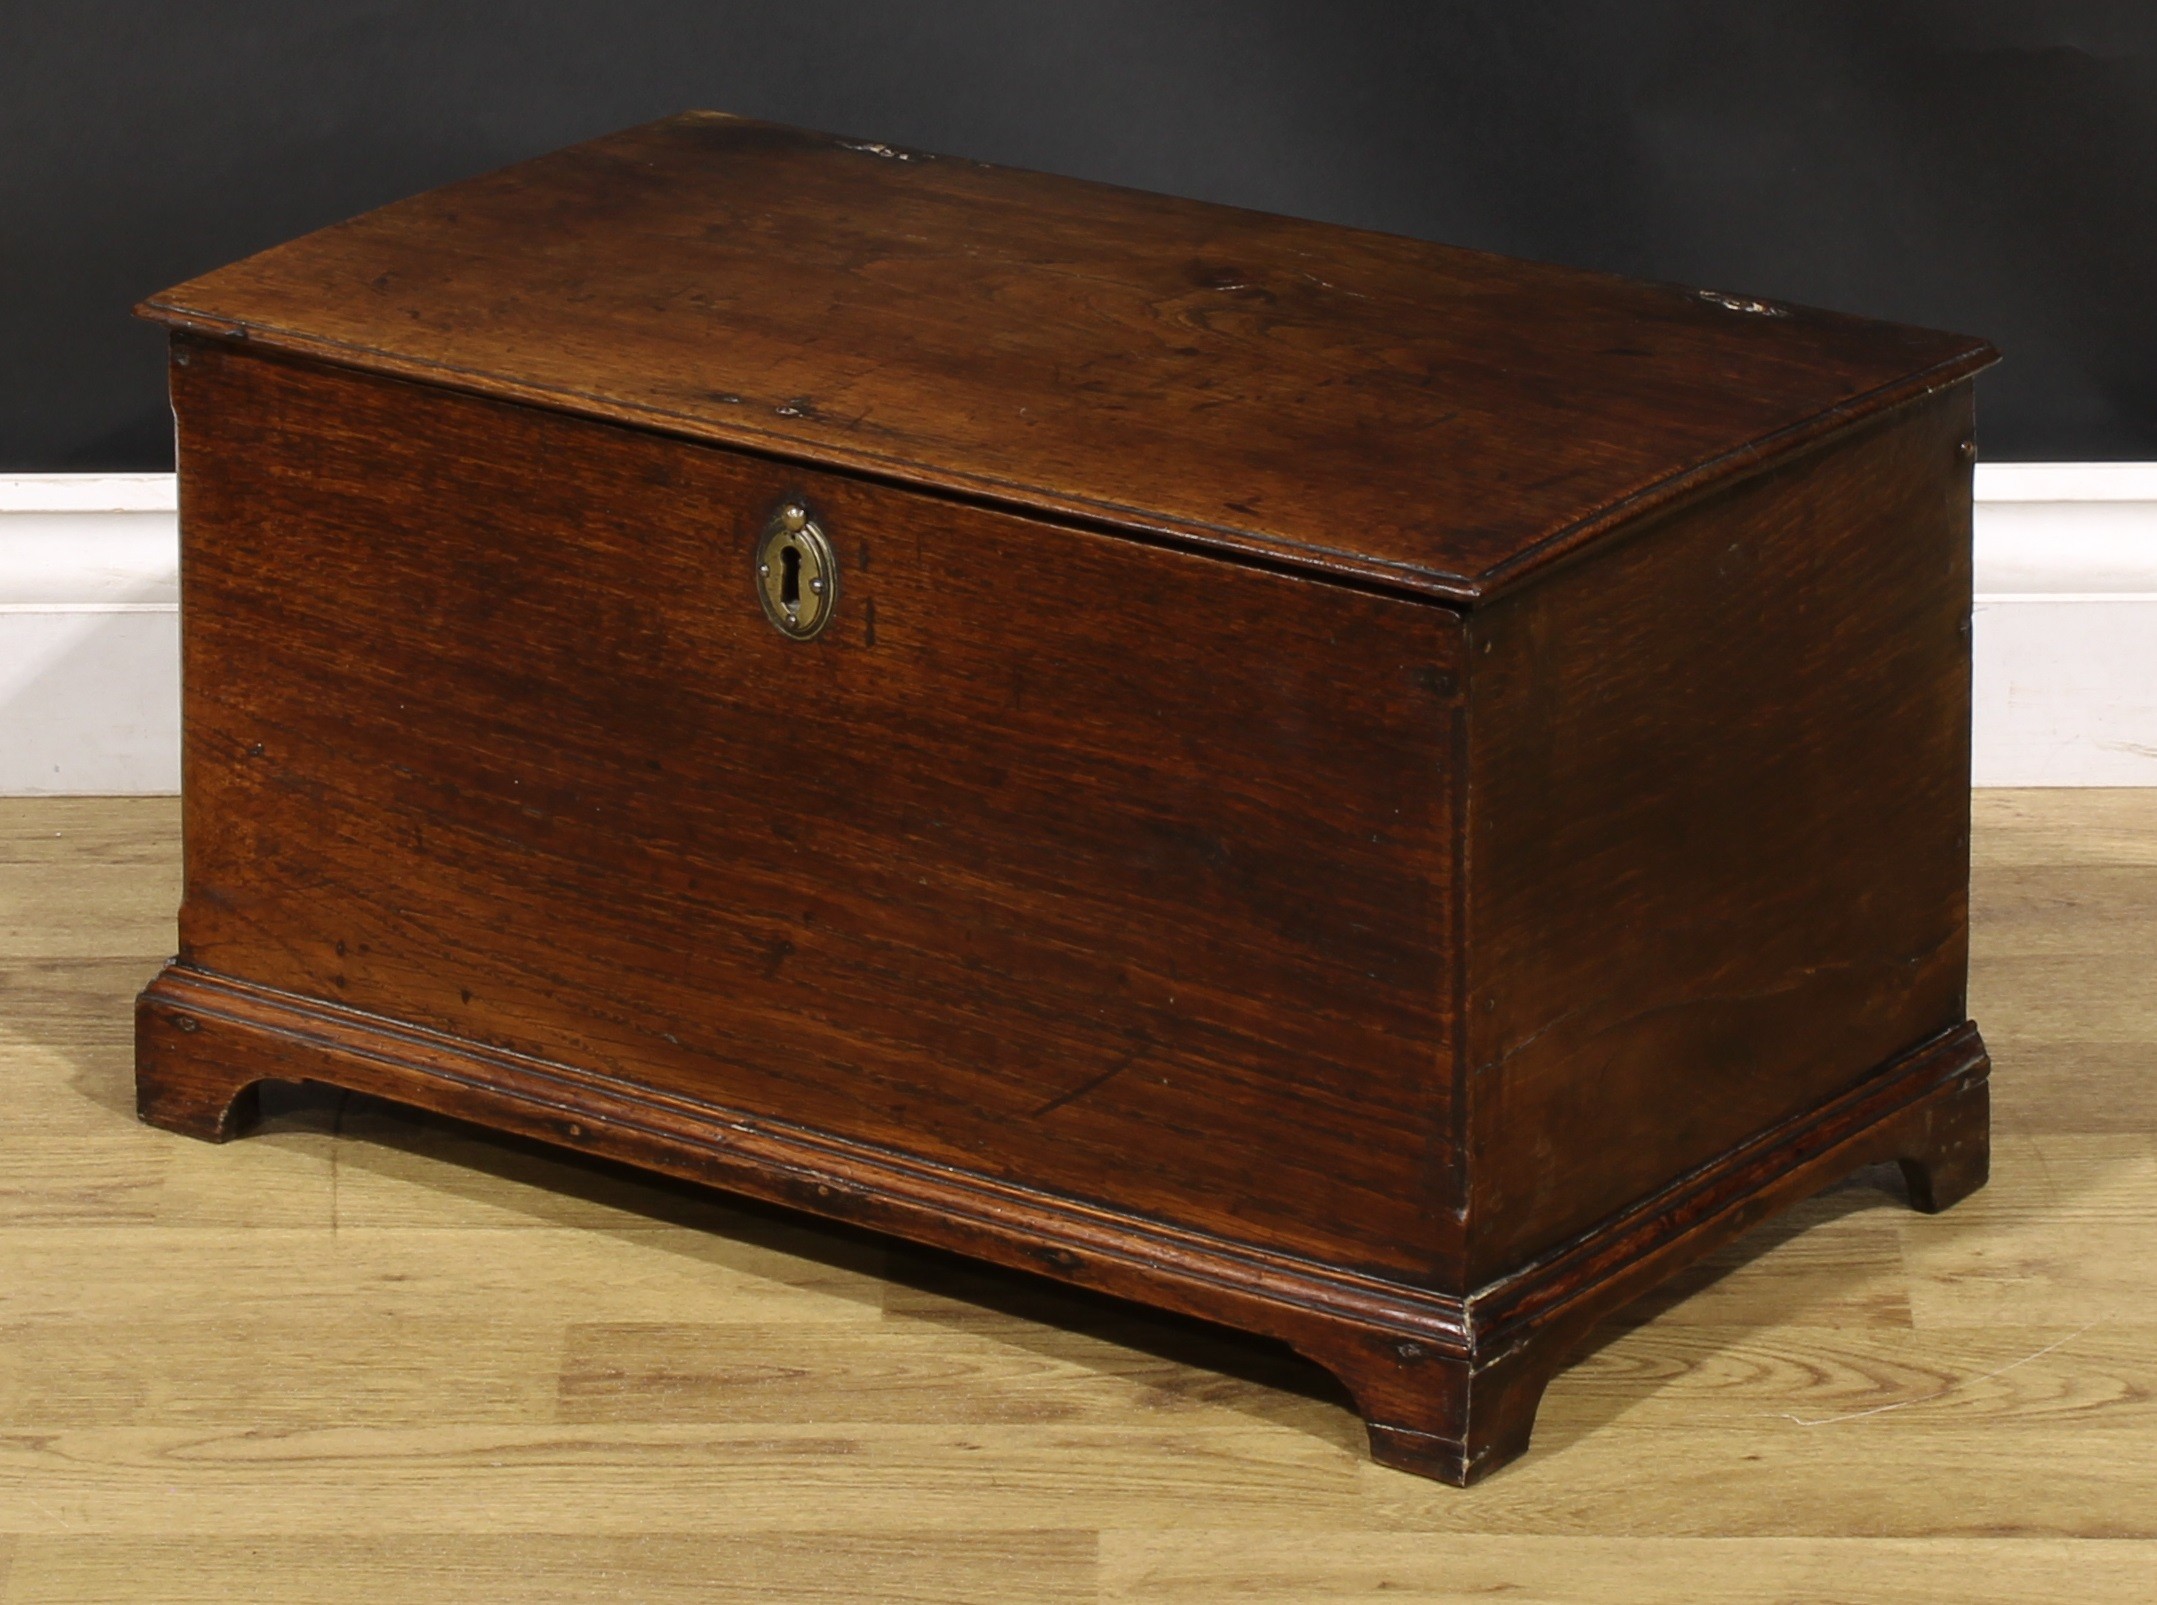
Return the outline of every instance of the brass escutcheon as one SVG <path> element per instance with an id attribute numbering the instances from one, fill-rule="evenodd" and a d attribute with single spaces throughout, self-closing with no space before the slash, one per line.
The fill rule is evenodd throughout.
<path id="1" fill-rule="evenodd" d="M 784 634 L 795 640 L 810 640 L 827 625 L 837 603 L 838 571 L 832 544 L 805 504 L 790 499 L 773 514 L 755 551 L 755 577 L 757 594 L 768 619 Z"/>

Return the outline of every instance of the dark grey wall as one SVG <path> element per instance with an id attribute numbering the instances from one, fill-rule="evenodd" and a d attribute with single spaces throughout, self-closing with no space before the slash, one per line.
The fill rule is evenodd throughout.
<path id="1" fill-rule="evenodd" d="M 616 127 L 694 105 L 1520 254 L 1960 329 L 1994 338 L 2009 359 L 1981 384 L 1985 454 L 2005 458 L 2157 458 L 2157 2 L 2060 0 L 1633 0 L 1564 4 L 1509 0 L 1227 0 L 884 0 L 498 0 L 72 0 L 0 7 L 0 469 L 151 468 L 170 462 L 158 337 L 126 314 L 146 292 L 372 205 Z"/>

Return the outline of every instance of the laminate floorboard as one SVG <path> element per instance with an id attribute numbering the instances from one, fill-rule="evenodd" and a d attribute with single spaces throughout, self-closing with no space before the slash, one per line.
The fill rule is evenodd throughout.
<path id="1" fill-rule="evenodd" d="M 0 800 L 0 1601 L 1212 1601 L 1551 1601 L 2148 1602 L 2157 1587 L 2157 792 L 2026 791 L 1975 798 L 1972 1009 L 1995 1053 L 1995 1173 L 1986 1190 L 1937 1218 L 1907 1211 L 1893 1171 L 1866 1172 L 1758 1230 L 1615 1320 L 1550 1390 L 1529 1456 L 1469 1491 L 1372 1467 L 1348 1407 L 1326 1376 L 1272 1346 L 332 1091 L 274 1089 L 258 1136 L 217 1149 L 138 1126 L 131 1116 L 129 1002 L 173 943 L 179 813 L 172 799 Z"/>

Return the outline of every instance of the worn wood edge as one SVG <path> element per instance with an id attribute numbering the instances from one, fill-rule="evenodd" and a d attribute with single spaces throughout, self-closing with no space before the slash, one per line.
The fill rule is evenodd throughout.
<path id="1" fill-rule="evenodd" d="M 238 1134 L 249 1118 L 245 1097 L 261 1081 L 317 1082 L 369 1094 L 1088 1287 L 1302 1345 L 1316 1333 L 1344 1325 L 1407 1338 L 1442 1353 L 1467 1353 L 1460 1298 L 1276 1253 L 749 1114 L 671 1096 L 596 1074 L 171 962 L 146 987 L 137 1002 L 137 1109 L 146 1122 L 216 1141 Z"/>
<path id="2" fill-rule="evenodd" d="M 1602 548 L 1602 538 L 1623 525 L 1628 535 L 1644 533 L 1671 515 L 1863 427 L 1885 421 L 1889 415 L 1968 381 L 2001 359 L 1998 351 L 1987 343 L 1947 361 L 1859 395 L 1623 496 L 1548 534 L 1477 576 L 1471 603 L 1486 603 L 1510 594 L 1575 557 Z"/>
<path id="3" fill-rule="evenodd" d="M 1539 1388 L 1594 1323 L 1762 1219 L 1863 1164 L 1916 1154 L 1911 1131 L 1947 1100 L 1982 1095 L 1990 1065 L 1975 1025 L 1966 1022 L 1887 1062 L 1847 1091 L 1764 1132 L 1562 1247 L 1465 1298 L 1369 1277 L 691 1100 L 172 962 L 137 1001 L 137 1080 L 142 1119 L 216 1141 L 242 1129 L 261 1081 L 313 1081 L 386 1098 L 1278 1339 L 1356 1384 L 1373 1354 L 1460 1368 L 1463 1388 Z M 1470 1480 L 1519 1452 L 1527 1439 L 1472 1444 L 1384 1421 L 1369 1411 L 1387 1456 L 1449 1481 Z"/>
<path id="4" fill-rule="evenodd" d="M 1886 1065 L 1856 1090 L 1725 1155 L 1686 1194 L 1684 1181 L 1538 1265 L 1492 1286 L 1468 1302 L 1473 1351 L 1462 1386 L 1462 1430 L 1451 1438 L 1420 1434 L 1370 1418 L 1373 1456 L 1462 1486 L 1475 1481 L 1526 1451 L 1542 1390 L 1606 1318 L 1765 1219 L 1868 1164 L 1893 1161 L 1901 1166 L 1912 1208 L 1929 1213 L 1945 1209 L 1985 1184 L 1989 1168 L 1989 1061 L 1974 1025 L 1967 1022 Z M 1480 1399 L 1475 1389 L 1486 1375 L 1492 1385 Z"/>
<path id="5" fill-rule="evenodd" d="M 1856 1087 L 1760 1134 L 1533 1264 L 1488 1285 L 1466 1301 L 1471 1352 L 1463 1359 L 1421 1355 L 1412 1344 L 1373 1344 L 1364 1333 L 1344 1334 L 1330 1363 L 1359 1399 L 1375 1461 L 1461 1487 L 1474 1483 L 1527 1451 L 1543 1389 L 1603 1320 L 1752 1226 L 1867 1163 L 1899 1161 L 1915 1208 L 1929 1212 L 1945 1208 L 1985 1183 L 1989 1153 L 1989 1063 L 1975 1027 L 1966 1022 L 1883 1064 Z"/>
<path id="6" fill-rule="evenodd" d="M 1058 490 L 879 453 L 841 442 L 804 442 L 784 432 L 736 423 L 722 425 L 693 415 L 360 346 L 279 326 L 228 319 L 155 296 L 135 306 L 135 315 L 188 335 L 642 430 L 1037 518 L 1046 512 L 1083 528 L 1470 610 L 1514 591 L 1521 583 L 1631 521 L 1670 512 L 1711 491 L 1736 483 L 1858 423 L 1966 380 L 2000 358 L 1989 343 L 1852 398 L 1627 493 L 1539 538 L 1518 554 L 1478 574 L 1468 575 L 1299 542 L 1251 528 L 1169 517 L 1152 510 L 1076 496 Z"/>
<path id="7" fill-rule="evenodd" d="M 1619 1279 L 1640 1275 L 1668 1259 L 1668 1275 L 1758 1221 L 1766 1211 L 1803 1196 L 1798 1183 L 1817 1172 L 1814 1188 L 1875 1159 L 1857 1152 L 1872 1138 L 1892 1149 L 1901 1118 L 1939 1096 L 1982 1088 L 1989 1079 L 1990 1059 L 1975 1022 L 1964 1021 L 1888 1061 L 1845 1091 L 1762 1132 L 1543 1256 L 1479 1288 L 1468 1297 L 1468 1320 L 1479 1350 L 1509 1348 L 1514 1334 L 1559 1319 L 1581 1304 L 1598 1302 Z M 1878 1160 L 1902 1157 L 1885 1151 Z"/>
<path id="8" fill-rule="evenodd" d="M 1357 554 L 1195 521 L 1167 525 L 1141 509 L 1073 498 L 993 476 L 949 473 L 850 448 L 803 444 L 782 433 L 741 426 L 731 433 L 687 426 L 688 415 L 612 404 L 593 396 L 586 405 L 567 404 L 584 393 L 528 386 L 482 373 L 385 356 L 380 364 L 353 360 L 364 349 L 298 333 L 288 340 L 253 339 L 273 331 L 192 313 L 167 315 L 145 301 L 135 312 L 167 326 L 177 338 L 215 341 L 258 358 L 340 369 L 436 390 L 448 390 L 499 405 L 533 407 L 554 413 L 934 497 L 938 500 L 1127 539 L 1140 544 L 1205 556 L 1296 579 L 1321 580 L 1368 593 L 1459 608 L 1475 601 L 1475 590 L 1446 575 Z"/>

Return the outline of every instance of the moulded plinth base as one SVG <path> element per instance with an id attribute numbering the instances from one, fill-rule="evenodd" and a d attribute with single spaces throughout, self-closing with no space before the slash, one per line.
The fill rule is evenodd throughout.
<path id="1" fill-rule="evenodd" d="M 1596 1322 L 1759 1220 L 1867 1163 L 1900 1162 L 1916 1208 L 1942 1210 L 1984 1183 L 1988 1151 L 1987 1057 L 1975 1027 L 1965 1023 L 1882 1066 L 1855 1089 L 1767 1132 L 1538 1261 L 1463 1299 L 1253 1248 L 669 1095 L 175 964 L 155 978 L 137 1004 L 137 1105 L 146 1123 L 216 1142 L 244 1131 L 261 1081 L 312 1081 L 359 1091 L 790 1206 L 1282 1340 L 1338 1376 L 1359 1404 L 1377 1462 L 1460 1486 L 1474 1481 L 1525 1450 L 1544 1386 Z"/>

